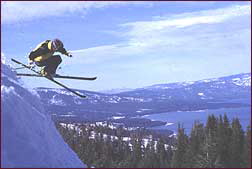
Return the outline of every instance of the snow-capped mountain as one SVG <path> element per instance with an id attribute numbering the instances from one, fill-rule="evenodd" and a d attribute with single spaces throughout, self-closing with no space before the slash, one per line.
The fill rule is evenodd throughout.
<path id="1" fill-rule="evenodd" d="M 153 97 L 161 99 L 163 96 L 165 100 L 167 97 L 171 99 L 185 99 L 218 100 L 237 99 L 243 96 L 247 96 L 250 92 L 251 86 L 251 73 L 245 73 L 241 74 L 223 77 L 196 81 L 187 82 L 183 82 L 164 84 L 159 84 L 138 89 L 137 89 L 132 92 L 121 93 L 133 96 L 142 95 L 142 93 L 147 96 L 147 93 Z"/>
<path id="2" fill-rule="evenodd" d="M 116 94 L 108 94 L 79 90 L 79 92 L 84 93 L 89 97 L 86 99 L 82 99 L 77 96 L 74 96 L 63 89 L 56 89 L 40 88 L 36 89 L 42 100 L 46 108 L 46 110 L 62 120 L 104 120 L 116 116 L 133 116 L 153 113 L 174 111 L 211 109 L 215 108 L 230 107 L 235 107 L 250 106 L 251 86 L 251 73 L 246 73 L 244 74 L 240 74 L 212 79 L 200 80 L 201 81 L 164 84 L 159 84 Z"/>
<path id="3" fill-rule="evenodd" d="M 151 89 L 149 90 L 156 89 L 164 89 L 177 88 L 181 88 L 186 86 L 190 86 L 194 84 L 209 84 L 213 85 L 209 87 L 211 87 L 215 86 L 217 88 L 221 86 L 223 86 L 223 84 L 232 84 L 234 85 L 246 87 L 247 86 L 251 86 L 251 73 L 244 73 L 240 74 L 229 76 L 224 77 L 207 79 L 196 81 L 183 82 L 164 84 L 158 84 L 151 86 L 145 87 L 145 89 Z"/>
<path id="4" fill-rule="evenodd" d="M 83 168 L 85 166 L 71 149 L 64 141 L 55 127 L 50 114 L 44 110 L 43 106 L 40 101 L 39 96 L 34 90 L 31 91 L 22 86 L 16 76 L 9 66 L 2 64 L 1 81 L 1 104 L 2 109 L 1 113 L 1 137 L 2 141 L 1 148 L 1 167 L 6 168 Z"/>

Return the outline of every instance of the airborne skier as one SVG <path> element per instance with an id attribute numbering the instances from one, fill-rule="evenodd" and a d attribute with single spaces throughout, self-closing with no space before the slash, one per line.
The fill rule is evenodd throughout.
<path id="1" fill-rule="evenodd" d="M 69 57 L 73 57 L 72 56 L 69 52 L 68 53 L 64 47 L 63 43 L 58 39 L 56 39 L 52 40 L 47 40 L 43 42 L 40 43 L 34 50 L 30 52 L 29 57 L 29 66 L 34 69 L 35 65 L 42 67 L 40 73 L 42 73 L 40 74 L 49 78 L 53 78 L 56 74 L 56 70 L 59 65 L 62 61 L 60 55 L 54 55 L 55 52 L 59 52 Z"/>
<path id="2" fill-rule="evenodd" d="M 68 53 L 64 47 L 62 42 L 58 39 L 53 39 L 55 40 L 47 40 L 39 44 L 34 50 L 30 52 L 28 61 L 29 61 L 28 65 L 25 64 L 12 58 L 11 60 L 17 64 L 22 65 L 23 67 L 28 69 L 34 72 L 36 74 L 18 73 L 16 74 L 19 76 L 42 77 L 43 77 L 53 82 L 69 91 L 78 96 L 82 98 L 86 98 L 86 96 L 77 92 L 54 79 L 54 77 L 57 78 L 69 79 L 84 80 L 96 80 L 97 77 L 86 77 L 68 76 L 56 75 L 56 70 L 59 65 L 62 61 L 60 55 L 54 55 L 55 52 L 59 52 L 67 56 L 72 57 L 72 56 L 69 52 Z M 33 68 L 37 65 L 37 66 L 42 67 L 42 68 L 40 72 Z"/>

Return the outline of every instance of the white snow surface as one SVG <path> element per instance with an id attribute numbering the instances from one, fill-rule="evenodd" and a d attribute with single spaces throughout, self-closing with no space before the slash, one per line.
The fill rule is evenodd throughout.
<path id="1" fill-rule="evenodd" d="M 198 93 L 199 96 L 204 96 L 204 93 Z"/>
<path id="2" fill-rule="evenodd" d="M 247 75 L 245 76 L 244 76 L 241 78 L 234 78 L 232 79 L 233 83 L 239 86 L 251 86 L 251 76 Z"/>
<path id="3" fill-rule="evenodd" d="M 1 120 L 1 137 L 2 141 L 1 148 L 1 167 L 6 168 L 82 168 L 86 167 L 71 149 L 64 141 L 58 132 L 49 114 L 46 113 L 40 101 L 38 96 L 22 86 L 16 76 L 16 73 L 8 66 L 2 63 L 1 80 L 1 105 L 2 109 Z"/>
<path id="4" fill-rule="evenodd" d="M 117 119 L 122 119 L 126 117 L 124 116 L 114 116 L 111 118 L 116 120 Z"/>

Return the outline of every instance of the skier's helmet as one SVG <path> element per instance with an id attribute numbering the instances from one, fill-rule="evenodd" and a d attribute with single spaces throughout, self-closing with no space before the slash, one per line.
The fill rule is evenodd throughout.
<path id="1" fill-rule="evenodd" d="M 63 47 L 63 43 L 58 39 L 54 39 L 53 41 L 52 39 L 52 46 L 53 50 L 56 50 L 54 51 L 58 50 L 58 49 Z"/>

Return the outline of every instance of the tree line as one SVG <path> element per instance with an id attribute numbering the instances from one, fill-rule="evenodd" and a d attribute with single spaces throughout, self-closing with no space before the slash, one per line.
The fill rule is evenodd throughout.
<path id="1" fill-rule="evenodd" d="M 243 130 L 238 118 L 232 119 L 231 123 L 226 115 L 217 117 L 210 115 L 205 126 L 199 122 L 195 122 L 190 133 L 187 135 L 182 125 L 179 125 L 176 137 L 170 137 L 166 135 L 156 137 L 152 137 L 146 129 L 139 129 L 136 131 L 130 131 L 122 127 L 112 129 L 108 126 L 99 126 L 88 124 L 77 125 L 79 126 L 74 128 L 71 124 L 63 126 L 58 123 L 56 125 L 63 138 L 84 163 L 89 167 L 102 168 L 251 168 L 251 126 L 247 127 L 246 131 Z M 125 141 L 125 138 L 130 138 L 130 140 Z"/>

